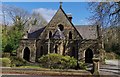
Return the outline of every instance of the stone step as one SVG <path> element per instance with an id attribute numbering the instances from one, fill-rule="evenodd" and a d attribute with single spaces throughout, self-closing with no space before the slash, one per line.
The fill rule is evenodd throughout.
<path id="1" fill-rule="evenodd" d="M 93 63 L 86 63 L 87 68 L 85 69 L 89 70 L 92 70 L 93 68 Z"/>

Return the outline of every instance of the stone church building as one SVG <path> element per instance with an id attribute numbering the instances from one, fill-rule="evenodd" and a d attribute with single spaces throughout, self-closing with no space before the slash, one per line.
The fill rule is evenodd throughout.
<path id="1" fill-rule="evenodd" d="M 37 62 L 38 58 L 39 58 L 43 55 L 45 55 L 51 53 L 55 53 L 63 55 L 68 55 L 75 58 L 80 61 L 82 60 L 86 62 L 87 63 L 92 63 L 92 58 L 96 56 L 96 55 L 100 55 L 99 49 L 100 51 L 101 47 L 101 43 L 100 34 L 100 30 L 98 25 L 83 26 L 79 25 L 74 25 L 72 22 L 72 15 L 67 15 L 64 11 L 61 5 L 60 6 L 56 13 L 51 20 L 46 26 L 39 29 L 33 32 L 28 32 L 27 37 L 28 38 L 25 38 L 21 39 L 19 47 L 17 51 L 17 57 L 19 57 L 26 60 L 30 62 Z"/>

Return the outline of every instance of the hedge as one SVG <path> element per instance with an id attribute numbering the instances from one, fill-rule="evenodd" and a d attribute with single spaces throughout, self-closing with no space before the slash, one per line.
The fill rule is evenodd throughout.
<path id="1" fill-rule="evenodd" d="M 50 54 L 44 55 L 42 57 L 38 59 L 38 63 L 39 62 L 41 67 L 50 68 L 60 69 L 64 69 L 75 68 L 77 65 L 77 60 L 75 58 L 68 56 L 63 56 L 59 54 L 55 54 L 54 53 Z"/>
<path id="2" fill-rule="evenodd" d="M 11 60 L 8 58 L 0 58 L 0 62 L 1 62 L 3 67 L 10 67 L 11 65 Z"/>
<path id="3" fill-rule="evenodd" d="M 25 60 L 15 56 L 11 56 L 11 66 L 13 67 L 18 66 L 16 67 L 21 66 L 25 66 L 27 63 Z"/>

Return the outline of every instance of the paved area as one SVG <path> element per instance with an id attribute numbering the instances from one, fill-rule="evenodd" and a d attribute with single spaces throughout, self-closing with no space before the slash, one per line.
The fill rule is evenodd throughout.
<path id="1" fill-rule="evenodd" d="M 114 75 L 114 77 L 120 77 L 120 60 L 106 60 L 106 64 L 105 65 L 101 65 L 100 68 L 100 74 L 103 75 Z"/>
<path id="2" fill-rule="evenodd" d="M 44 76 L 34 75 L 30 75 L 18 74 L 4 74 L 0 77 L 53 77 L 51 76 Z"/>
<path id="3" fill-rule="evenodd" d="M 2 75 L 2 77 L 83 77 L 81 76 L 46 76 L 34 75 Z M 82 76 L 85 77 L 89 77 L 87 76 Z"/>

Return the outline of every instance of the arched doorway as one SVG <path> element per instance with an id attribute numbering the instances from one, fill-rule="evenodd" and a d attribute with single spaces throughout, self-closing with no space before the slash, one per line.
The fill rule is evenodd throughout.
<path id="1" fill-rule="evenodd" d="M 93 51 L 92 50 L 88 48 L 85 53 L 85 63 L 93 63 L 92 59 L 93 57 Z"/>
<path id="2" fill-rule="evenodd" d="M 24 50 L 23 58 L 28 61 L 29 61 L 30 57 L 30 51 L 28 47 L 27 46 Z"/>

